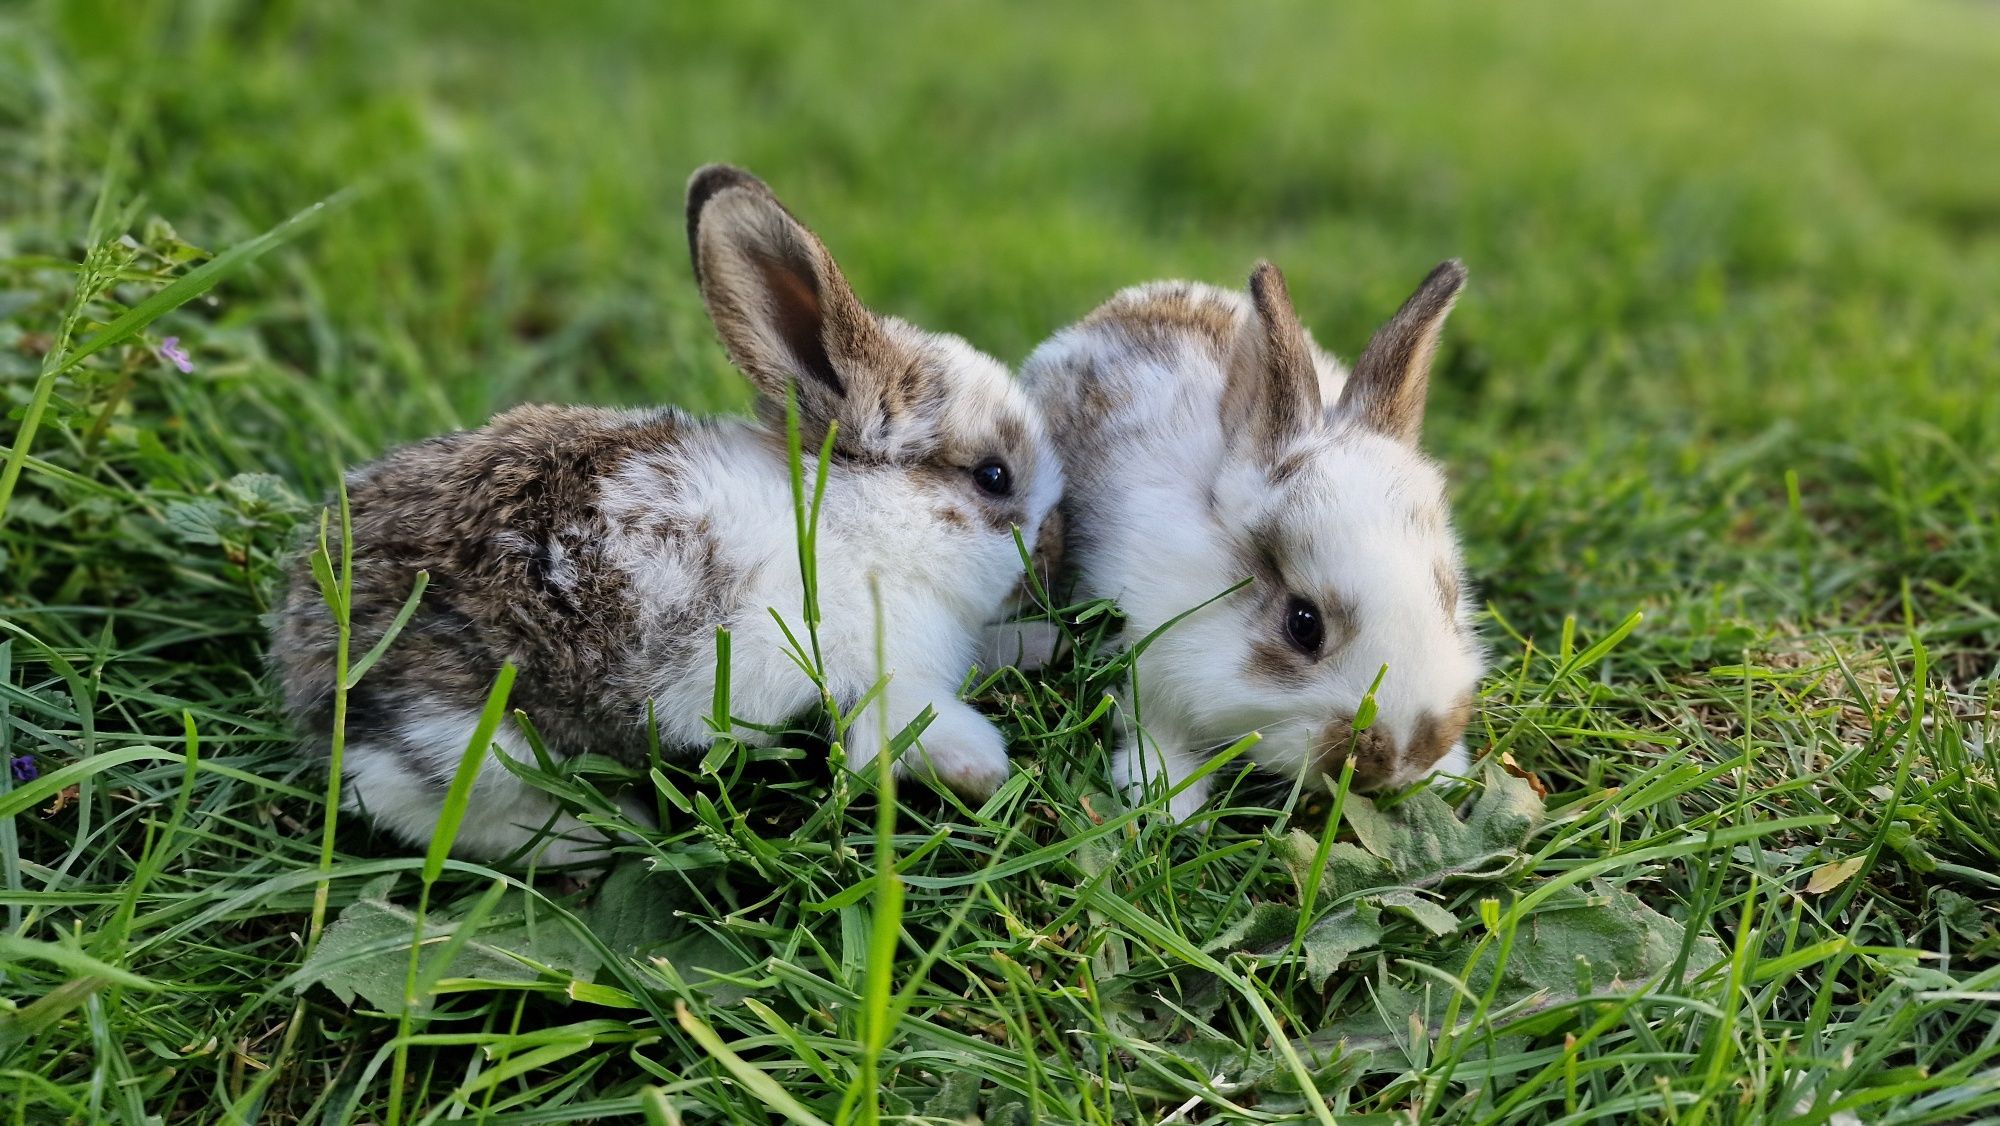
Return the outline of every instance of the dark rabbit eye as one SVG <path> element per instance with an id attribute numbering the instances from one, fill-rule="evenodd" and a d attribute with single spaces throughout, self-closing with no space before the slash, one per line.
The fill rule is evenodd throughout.
<path id="1" fill-rule="evenodd" d="M 1285 628 L 1291 642 L 1301 651 L 1309 655 L 1317 655 L 1324 641 L 1324 625 L 1319 609 L 1303 599 L 1295 597 L 1290 600 L 1286 615 Z"/>
<path id="2" fill-rule="evenodd" d="M 992 496 L 1007 496 L 1011 490 L 1011 475 L 1006 465 L 997 459 L 988 459 L 975 466 L 971 471 L 975 484 L 983 491 Z"/>

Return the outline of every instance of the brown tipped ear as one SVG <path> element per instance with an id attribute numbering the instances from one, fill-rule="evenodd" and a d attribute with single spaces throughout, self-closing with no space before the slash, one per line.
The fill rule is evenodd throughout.
<path id="1" fill-rule="evenodd" d="M 1452 259 L 1437 265 L 1391 319 L 1375 333 L 1356 362 L 1335 411 L 1414 447 L 1419 440 L 1428 390 L 1429 372 L 1446 319 L 1468 276 L 1462 262 Z"/>
<path id="2" fill-rule="evenodd" d="M 1318 374 L 1308 337 L 1293 308 L 1282 273 L 1271 263 L 1261 262 L 1248 279 L 1253 313 L 1239 327 L 1230 357 L 1222 408 L 1223 423 L 1232 443 L 1245 443 L 1261 457 L 1274 459 L 1288 442 L 1316 426 L 1321 410 Z"/>
<path id="3" fill-rule="evenodd" d="M 788 387 L 797 387 L 802 417 L 811 430 L 823 432 L 825 423 L 838 416 L 849 387 L 843 372 L 853 373 L 880 346 L 881 328 L 873 315 L 858 300 L 821 241 L 781 205 L 763 182 L 741 169 L 710 164 L 690 178 L 687 195 L 687 226 L 695 275 L 710 316 L 730 356 L 770 404 L 783 404 Z"/>

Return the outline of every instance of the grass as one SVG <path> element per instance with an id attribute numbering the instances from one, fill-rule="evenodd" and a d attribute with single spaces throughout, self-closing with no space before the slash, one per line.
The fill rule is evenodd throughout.
<path id="1" fill-rule="evenodd" d="M 38 781 L 0 780 L 0 1117 L 6 1120 L 932 1122 L 1958 1122 L 2000 1114 L 2000 804 L 1992 755 L 2000 625 L 2000 137 L 2000 12 L 1985 4 L 1194 6 L 935 6 L 838 15 L 783 6 L 254 4 L 120 5 L 39 1 L 0 12 L 0 425 L 19 476 L 0 522 L 0 751 L 36 760 Z M 1014 359 L 1119 286 L 1159 275 L 1236 280 L 1261 255 L 1278 261 L 1318 338 L 1349 355 L 1433 261 L 1458 254 L 1474 272 L 1439 364 L 1427 441 L 1448 465 L 1494 653 L 1474 744 L 1546 786 L 1545 802 L 1503 770 L 1452 796 L 1325 802 L 1252 781 L 1177 829 L 1107 799 L 1098 712 L 1109 653 L 1033 678 L 1003 671 L 968 688 L 1018 736 L 1014 780 L 978 810 L 908 784 L 886 810 L 869 779 L 832 772 L 809 743 L 647 764 L 666 825 L 593 890 L 412 856 L 342 819 L 322 864 L 323 778 L 295 753 L 262 673 L 263 627 L 284 550 L 318 515 L 339 466 L 526 399 L 743 406 L 688 279 L 677 206 L 685 173 L 713 158 L 752 166 L 829 240 L 866 300 Z M 153 320 L 207 263 L 327 198 L 342 204 Z M 616 816 L 586 783 L 634 768 L 590 760 L 535 776 L 593 816 Z M 185 376 L 158 355 L 170 335 L 193 353 Z"/>

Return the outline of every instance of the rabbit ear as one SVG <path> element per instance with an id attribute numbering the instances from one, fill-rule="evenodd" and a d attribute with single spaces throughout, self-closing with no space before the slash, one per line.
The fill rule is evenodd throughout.
<path id="1" fill-rule="evenodd" d="M 1232 349 L 1222 405 L 1223 425 L 1232 442 L 1247 442 L 1263 458 L 1272 459 L 1293 439 L 1316 426 L 1321 412 L 1319 380 L 1309 339 L 1293 308 L 1282 273 L 1272 263 L 1260 262 L 1248 280 L 1254 314 L 1240 325 Z"/>
<path id="2" fill-rule="evenodd" d="M 1334 410 L 1413 447 L 1420 437 L 1432 360 L 1446 319 L 1467 278 L 1464 265 L 1454 258 L 1436 266 L 1397 312 L 1371 339 L 1354 367 Z"/>
<path id="3" fill-rule="evenodd" d="M 711 164 L 696 171 L 687 188 L 687 228 L 695 275 L 711 318 L 731 358 L 770 403 L 783 404 L 788 386 L 797 388 L 802 419 L 818 432 L 841 413 L 853 378 L 865 378 L 886 346 L 878 319 L 860 303 L 822 242 L 783 207 L 761 180 L 735 167 Z"/>

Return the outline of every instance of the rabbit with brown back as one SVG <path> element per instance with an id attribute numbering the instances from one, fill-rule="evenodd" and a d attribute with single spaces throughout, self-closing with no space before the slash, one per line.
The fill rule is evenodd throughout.
<path id="1" fill-rule="evenodd" d="M 957 695 L 982 626 L 996 617 L 1023 572 L 1013 528 L 1031 545 L 1061 490 L 1061 472 L 1034 405 L 1002 365 L 959 340 L 871 312 L 858 301 L 824 245 L 750 174 L 709 165 L 691 177 L 685 212 L 697 283 L 730 358 L 758 390 L 757 420 L 695 419 L 678 411 L 529 406 L 508 411 L 483 428 L 420 441 L 353 472 L 347 480 L 353 527 L 352 653 L 365 652 L 388 628 L 422 570 L 431 576 L 418 608 L 385 656 L 352 691 L 347 719 L 343 801 L 414 844 L 427 843 L 487 692 L 504 661 L 519 669 L 512 698 L 558 757 L 596 751 L 641 762 L 649 745 L 649 714 L 668 748 L 712 742 L 718 627 L 732 632 L 728 683 L 735 736 L 749 740 L 814 708 L 820 693 L 795 662 L 775 608 L 801 640 L 803 593 L 784 417 L 795 393 L 808 466 L 829 429 L 835 434 L 817 532 L 818 640 L 827 686 L 844 715 L 863 703 L 846 736 L 850 765 L 859 768 L 928 706 L 936 715 L 897 765 L 923 764 L 942 782 L 975 798 L 990 794 L 1009 770 L 1001 732 Z M 481 770 L 456 848 L 463 855 L 566 863 L 600 853 L 607 840 L 495 762 Z M 307 562 L 298 560 L 274 636 L 287 709 L 321 752 L 331 740 L 337 629 Z M 526 762 L 531 749 L 511 721 L 498 732 L 495 751 Z"/>
<path id="2" fill-rule="evenodd" d="M 1115 599 L 1126 616 L 1125 638 L 1144 638 L 1186 612 L 1136 656 L 1113 759 L 1114 783 L 1136 797 L 1183 783 L 1216 750 L 1254 731 L 1253 760 L 1291 776 L 1336 776 L 1350 755 L 1360 788 L 1399 784 L 1465 765 L 1462 743 L 1482 665 L 1442 474 L 1418 449 L 1429 368 L 1446 317 L 1465 279 L 1456 261 L 1440 264 L 1366 347 L 1351 372 L 1315 344 L 1295 313 L 1280 271 L 1264 263 L 1251 275 L 1248 295 L 1190 282 L 1160 282 L 1127 289 L 1038 348 L 1022 368 L 1065 464 L 1062 570 L 1078 597 Z M 1174 795 L 1167 811 L 1183 819 L 1206 801 L 1207 778 Z M 1357 731 L 1355 718 L 1374 686 L 1377 716 Z"/>

